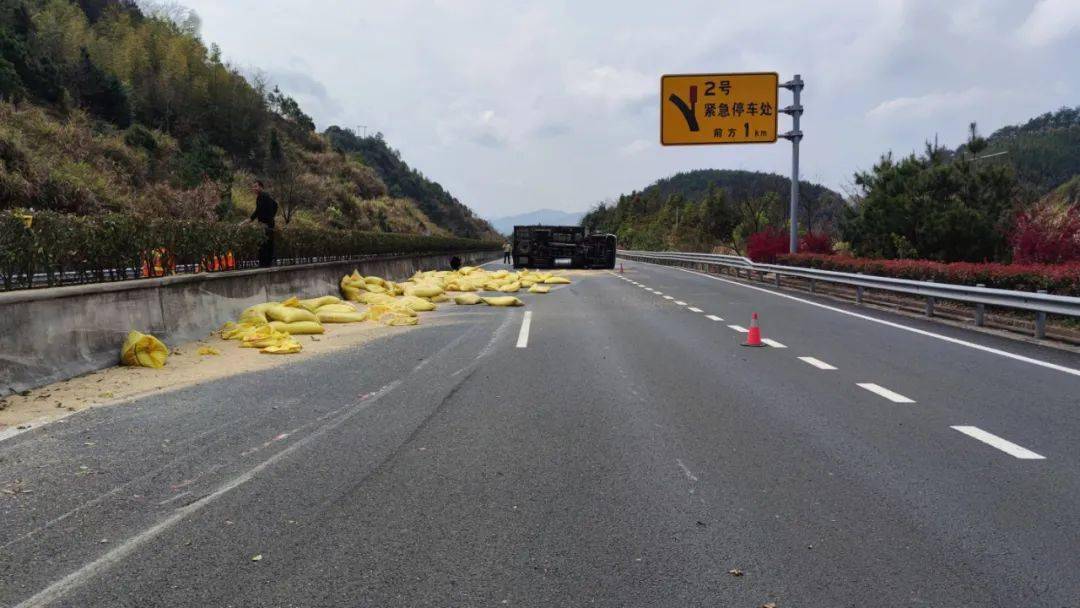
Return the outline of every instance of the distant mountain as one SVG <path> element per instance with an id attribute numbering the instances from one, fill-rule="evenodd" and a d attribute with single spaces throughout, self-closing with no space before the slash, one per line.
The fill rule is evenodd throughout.
<path id="1" fill-rule="evenodd" d="M 706 251 L 744 251 L 747 237 L 770 226 L 782 226 L 787 220 L 790 183 L 788 178 L 777 174 L 751 171 L 706 169 L 683 172 L 658 180 L 642 190 L 621 195 L 614 203 L 597 205 L 585 215 L 581 223 L 591 230 L 617 234 L 621 244 L 628 248 Z M 829 232 L 846 205 L 840 194 L 818 184 L 800 182 L 800 226 L 816 232 Z"/>
<path id="2" fill-rule="evenodd" d="M 578 225 L 586 212 L 568 212 L 550 209 L 541 209 L 533 211 L 510 216 L 506 216 L 494 219 L 490 221 L 493 227 L 502 234 L 511 234 L 515 225 Z"/>

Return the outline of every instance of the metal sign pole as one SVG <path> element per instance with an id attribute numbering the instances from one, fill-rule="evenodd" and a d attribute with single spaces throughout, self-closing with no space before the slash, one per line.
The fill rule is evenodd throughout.
<path id="1" fill-rule="evenodd" d="M 799 145 L 803 135 L 800 129 L 800 118 L 803 112 L 803 107 L 801 103 L 801 92 L 804 87 L 804 82 L 797 73 L 792 80 L 779 86 L 793 91 L 794 99 L 793 104 L 780 111 L 793 117 L 793 125 L 792 130 L 779 136 L 792 141 L 792 168 L 790 202 L 790 236 L 789 249 L 790 253 L 796 253 L 798 248 L 798 220 L 797 216 L 799 203 Z"/>

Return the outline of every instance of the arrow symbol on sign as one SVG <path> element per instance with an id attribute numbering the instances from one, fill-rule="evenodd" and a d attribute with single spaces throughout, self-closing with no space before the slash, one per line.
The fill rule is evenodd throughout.
<path id="1" fill-rule="evenodd" d="M 673 93 L 669 97 L 669 101 L 677 107 L 684 117 L 690 131 L 695 132 L 699 131 L 700 129 L 696 116 L 697 90 L 697 86 L 690 86 L 690 105 L 688 106 L 680 97 Z"/>

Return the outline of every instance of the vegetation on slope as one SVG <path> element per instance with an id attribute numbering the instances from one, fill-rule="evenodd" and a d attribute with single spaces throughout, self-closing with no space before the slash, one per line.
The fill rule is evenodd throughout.
<path id="1" fill-rule="evenodd" d="M 483 223 L 433 221 L 409 196 L 416 190 L 389 173 L 386 179 L 356 156 L 335 151 L 295 100 L 257 78 L 250 80 L 223 60 L 217 46 L 206 47 L 198 38 L 198 16 L 175 5 L 115 0 L 0 0 L 0 208 L 30 208 L 76 214 L 120 212 L 146 217 L 239 220 L 254 207 L 249 184 L 261 178 L 281 205 L 283 222 L 334 228 L 470 236 L 483 233 Z"/>

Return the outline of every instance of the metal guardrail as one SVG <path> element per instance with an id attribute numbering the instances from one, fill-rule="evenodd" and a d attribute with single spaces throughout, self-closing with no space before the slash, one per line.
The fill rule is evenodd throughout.
<path id="1" fill-rule="evenodd" d="M 727 255 L 697 253 L 632 251 L 619 250 L 618 255 L 626 259 L 671 265 L 692 266 L 708 271 L 710 267 L 725 267 L 747 272 L 750 277 L 755 272 L 763 279 L 766 274 L 772 274 L 776 285 L 780 286 L 780 277 L 796 277 L 808 280 L 813 293 L 815 281 L 853 286 L 856 290 L 856 303 L 862 303 L 864 289 L 876 289 L 927 298 L 926 316 L 934 316 L 934 301 L 939 299 L 969 303 L 976 307 L 975 323 L 982 326 L 986 305 L 1036 312 L 1035 337 L 1045 338 L 1046 314 L 1080 317 L 1080 298 L 1048 294 L 1043 291 L 1027 292 L 927 281 L 920 281 L 782 265 L 756 263 L 744 257 Z"/>

